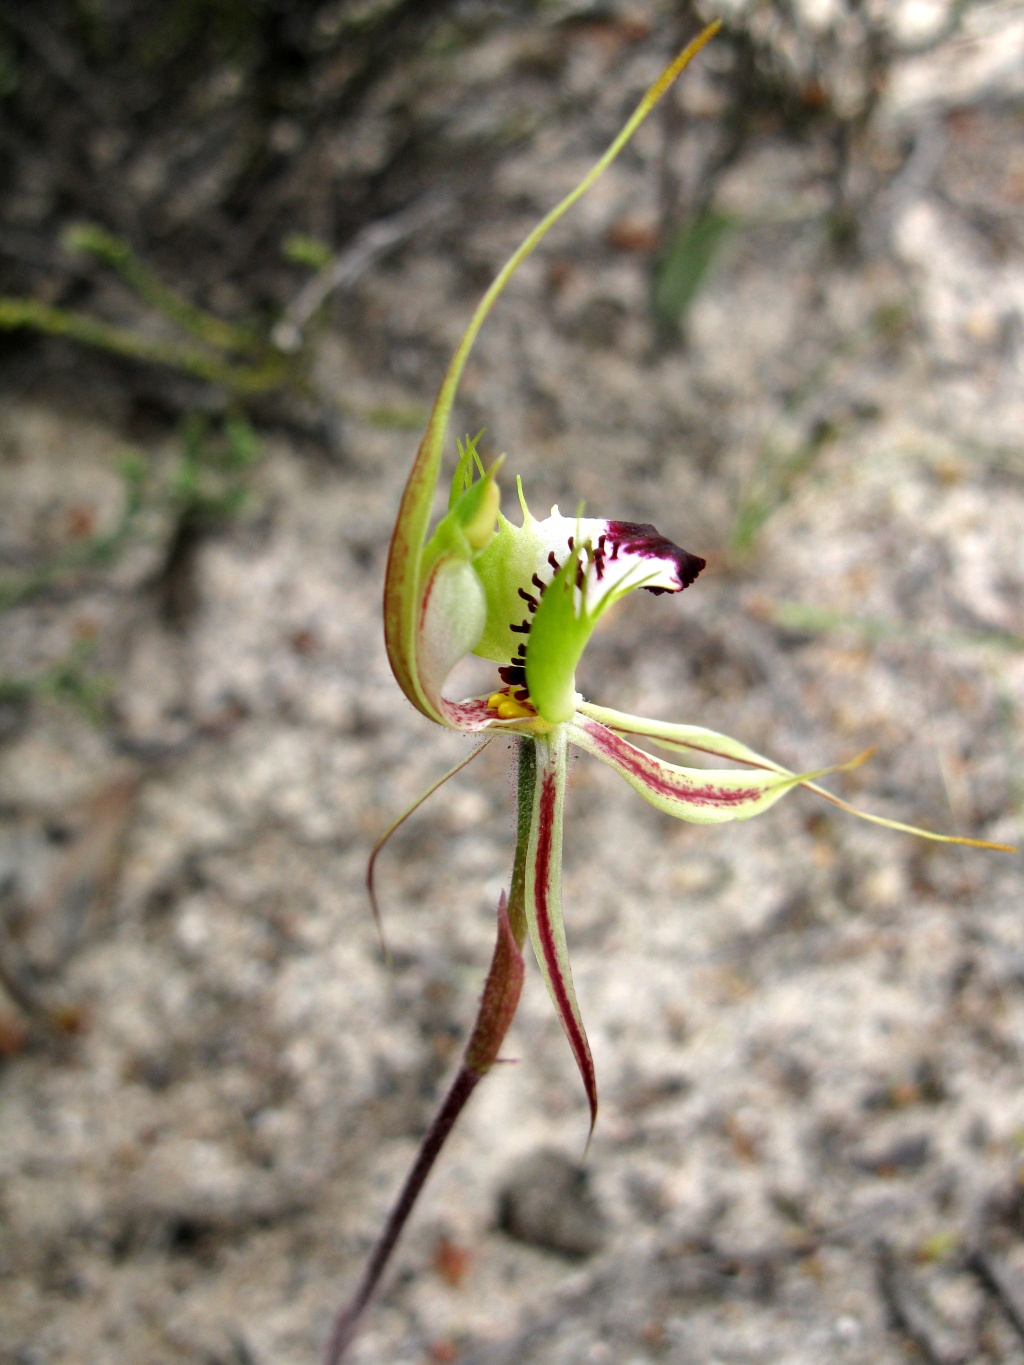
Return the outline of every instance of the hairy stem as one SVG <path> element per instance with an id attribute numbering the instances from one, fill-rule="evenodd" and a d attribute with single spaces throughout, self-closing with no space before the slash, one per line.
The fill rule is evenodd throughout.
<path id="1" fill-rule="evenodd" d="M 536 749 L 533 741 L 525 737 L 519 737 L 518 745 L 516 843 L 508 906 L 508 919 L 517 944 L 521 949 L 527 934 L 527 922 L 525 910 L 525 889 L 528 846 L 536 777 Z"/>

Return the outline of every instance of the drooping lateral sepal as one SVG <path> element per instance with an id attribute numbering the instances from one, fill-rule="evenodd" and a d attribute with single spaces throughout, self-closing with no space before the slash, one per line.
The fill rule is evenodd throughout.
<path id="1" fill-rule="evenodd" d="M 594 1064 L 575 993 L 564 930 L 561 894 L 562 835 L 567 752 L 565 727 L 558 727 L 535 738 L 536 772 L 525 872 L 524 902 L 528 928 L 539 967 L 578 1066 L 590 1108 L 591 1132 L 597 1116 L 597 1094 Z"/>
<path id="2" fill-rule="evenodd" d="M 763 812 L 796 786 L 838 769 L 834 768 L 798 775 L 786 775 L 773 770 L 741 771 L 687 768 L 666 761 L 646 752 L 582 712 L 568 729 L 570 740 L 617 771 L 636 791 L 654 806 L 675 817 L 691 823 L 714 824 L 748 819 Z M 838 767 L 848 768 L 862 761 L 867 755 L 860 756 Z"/>
<path id="3" fill-rule="evenodd" d="M 790 778 L 841 809 L 871 823 L 933 841 L 1015 853 L 1015 846 L 963 836 L 941 834 L 862 810 L 822 787 L 815 780 L 821 773 L 798 776 L 773 760 L 753 750 L 742 742 L 704 727 L 659 721 L 581 702 L 579 709 L 584 715 L 616 732 L 649 738 L 660 746 L 676 751 L 695 751 L 729 759 Z M 850 763 L 841 765 L 839 770 L 855 765 L 869 755 L 861 755 Z"/>

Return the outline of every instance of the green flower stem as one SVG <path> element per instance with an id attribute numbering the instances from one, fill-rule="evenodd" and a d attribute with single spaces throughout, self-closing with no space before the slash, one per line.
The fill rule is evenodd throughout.
<path id="1" fill-rule="evenodd" d="M 518 759 L 517 792 L 516 844 L 508 905 L 508 917 L 517 945 L 521 948 L 525 940 L 528 928 L 525 910 L 525 889 L 528 846 L 536 777 L 536 751 L 534 741 L 520 736 Z"/>

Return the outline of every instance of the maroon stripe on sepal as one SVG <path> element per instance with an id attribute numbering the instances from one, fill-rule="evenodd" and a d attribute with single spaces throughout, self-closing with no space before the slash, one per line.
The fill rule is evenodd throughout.
<path id="1" fill-rule="evenodd" d="M 764 788 L 760 786 L 734 789 L 724 789 L 711 783 L 703 787 L 677 784 L 665 774 L 662 764 L 600 723 L 578 714 L 575 723 L 584 730 L 601 753 L 618 766 L 641 781 L 652 791 L 665 797 L 681 800 L 693 805 L 726 808 L 742 805 L 764 795 Z"/>
<path id="2" fill-rule="evenodd" d="M 538 809 L 538 824 L 534 873 L 534 896 L 537 932 L 557 1011 L 579 1069 L 589 1104 L 592 1130 L 596 1119 L 598 1105 L 595 1068 L 587 1039 L 576 1017 L 570 992 L 561 963 L 553 924 L 550 892 L 557 797 L 557 780 L 554 773 L 548 772 L 542 778 Z"/>

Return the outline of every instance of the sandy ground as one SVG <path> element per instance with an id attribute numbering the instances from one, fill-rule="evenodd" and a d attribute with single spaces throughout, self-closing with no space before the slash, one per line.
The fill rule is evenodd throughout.
<path id="1" fill-rule="evenodd" d="M 480 90 L 479 124 L 535 121 L 501 161 L 482 203 L 379 263 L 341 298 L 315 364 L 318 397 L 340 415 L 334 460 L 270 430 L 242 512 L 199 544 L 188 613 L 170 613 L 156 584 L 171 530 L 166 505 L 147 504 L 120 556 L 3 613 L 3 676 L 43 679 L 28 698 L 8 687 L 0 711 L 0 860 L 7 966 L 64 1031 L 55 1038 L 0 994 L 0 1356 L 18 1365 L 306 1364 L 316 1357 L 454 1064 L 480 986 L 512 847 L 509 751 L 496 744 L 411 820 L 381 864 L 391 966 L 384 965 L 361 886 L 367 852 L 380 828 L 465 750 L 412 711 L 389 676 L 379 624 L 383 556 L 417 421 L 486 276 L 601 147 L 672 46 L 651 3 L 647 38 L 581 27 L 557 84 L 538 72 L 536 31 L 506 24 L 459 55 L 460 109 Z M 894 61 L 851 176 L 860 250 L 836 250 L 828 147 L 765 125 L 715 183 L 712 203 L 735 223 L 688 318 L 685 345 L 659 345 L 648 305 L 649 237 L 665 175 L 692 176 L 716 93 L 700 72 L 517 278 L 474 352 L 457 421 L 522 475 L 530 505 L 649 521 L 710 563 L 683 597 L 629 601 L 592 642 L 578 684 L 602 704 L 716 727 L 805 770 L 878 746 L 874 760 L 833 787 L 874 812 L 980 838 L 1020 841 L 1024 697 L 1024 159 L 1021 110 L 1024 22 L 1019 4 L 975 7 L 960 35 Z M 648 1365 L 1023 1362 L 1024 1204 L 1024 885 L 1021 858 L 926 844 L 862 823 L 801 792 L 752 823 L 713 830 L 679 825 L 649 808 L 611 772 L 581 755 L 571 772 L 564 893 L 575 978 L 597 1065 L 602 1111 L 582 1175 L 586 1103 L 567 1048 L 535 970 L 505 1051 L 446 1152 L 351 1358 L 360 1365 Z M 0 538 L 9 560 L 61 550 L 81 525 L 115 528 L 125 500 L 123 429 L 16 392 L 0 411 Z M 843 74 L 844 18 L 816 4 L 809 34 Z M 174 439 L 134 443 L 157 484 L 178 458 Z M 909 48 L 937 17 L 892 7 Z M 443 51 L 422 94 L 448 117 Z M 97 721 L 72 701 L 77 668 L 96 692 Z"/>

